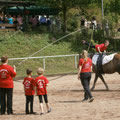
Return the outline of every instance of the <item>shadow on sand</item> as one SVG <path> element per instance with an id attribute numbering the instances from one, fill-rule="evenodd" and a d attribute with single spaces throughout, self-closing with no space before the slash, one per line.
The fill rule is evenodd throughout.
<path id="1" fill-rule="evenodd" d="M 57 101 L 60 103 L 79 103 L 83 101 L 78 101 L 72 100 L 70 101 Z"/>
<path id="2" fill-rule="evenodd" d="M 90 92 L 120 92 L 120 90 L 110 90 L 100 89 L 96 89 L 98 90 L 93 90 Z M 71 92 L 83 92 L 85 90 L 71 90 Z"/>

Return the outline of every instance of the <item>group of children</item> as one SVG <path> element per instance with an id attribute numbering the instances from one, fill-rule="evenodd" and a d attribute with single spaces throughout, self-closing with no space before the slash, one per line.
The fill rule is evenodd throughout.
<path id="1" fill-rule="evenodd" d="M 51 113 L 51 109 L 48 102 L 47 91 L 46 87 L 47 87 L 49 82 L 47 78 L 44 75 L 43 77 L 44 70 L 41 68 L 40 67 L 37 71 L 38 77 L 34 78 L 36 79 L 32 78 L 32 70 L 28 69 L 26 71 L 27 77 L 25 77 L 23 82 L 24 88 L 26 99 L 26 106 L 25 110 L 26 114 L 37 114 L 33 111 L 33 107 L 34 95 L 36 92 L 36 96 L 37 95 L 39 99 L 41 112 L 40 115 L 44 114 L 43 105 L 43 98 L 41 97 L 44 97 L 44 100 L 46 104 L 48 114 L 50 111 Z M 29 108 L 30 106 L 30 110 Z"/>

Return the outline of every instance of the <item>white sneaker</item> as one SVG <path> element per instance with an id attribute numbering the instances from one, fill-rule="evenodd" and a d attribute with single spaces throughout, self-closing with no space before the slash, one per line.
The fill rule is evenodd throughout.
<path id="1" fill-rule="evenodd" d="M 89 102 L 93 102 L 94 98 L 93 96 L 92 98 L 90 98 Z"/>
<path id="2" fill-rule="evenodd" d="M 50 108 L 47 113 L 49 113 L 53 110 L 51 108 Z"/>

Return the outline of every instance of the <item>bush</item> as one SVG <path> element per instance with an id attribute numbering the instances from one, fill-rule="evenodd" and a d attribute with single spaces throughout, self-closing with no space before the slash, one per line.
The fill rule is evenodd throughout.
<path id="1" fill-rule="evenodd" d="M 67 30 L 70 31 L 75 31 L 78 26 L 78 23 L 76 19 L 74 20 L 75 19 L 70 19 L 67 23 Z"/>
<path id="2" fill-rule="evenodd" d="M 67 18 L 67 30 L 70 31 L 74 31 L 79 28 L 80 24 L 79 10 L 80 9 L 71 9 L 68 11 Z"/>

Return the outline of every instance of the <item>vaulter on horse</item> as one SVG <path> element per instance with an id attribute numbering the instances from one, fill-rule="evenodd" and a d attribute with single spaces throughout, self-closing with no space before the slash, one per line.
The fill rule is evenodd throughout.
<path id="1" fill-rule="evenodd" d="M 91 44 L 89 43 L 84 40 L 83 41 L 82 40 L 83 44 L 87 45 L 91 48 L 95 48 L 96 50 L 99 54 L 99 56 L 97 60 L 97 65 L 98 73 L 103 74 L 104 73 L 103 70 L 102 65 L 103 55 L 105 55 L 106 50 L 109 45 L 109 41 L 107 40 L 102 44 L 93 45 L 89 45 Z"/>

